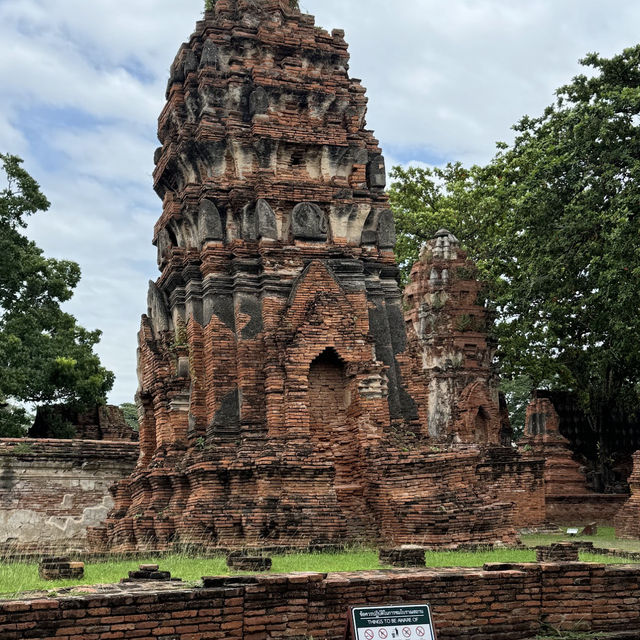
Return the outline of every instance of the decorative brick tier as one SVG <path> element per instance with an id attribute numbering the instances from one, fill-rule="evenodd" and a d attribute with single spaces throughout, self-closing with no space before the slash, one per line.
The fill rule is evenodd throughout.
<path id="1" fill-rule="evenodd" d="M 208 588 L 187 588 L 169 583 L 136 584 L 94 588 L 93 595 L 53 598 L 0 603 L 0 637 L 4 640 L 98 640 L 102 638 L 150 640 L 214 640 L 317 638 L 327 640 L 342 640 L 349 605 L 381 605 L 423 602 L 431 603 L 439 640 L 531 640 L 547 628 L 615 633 L 618 639 L 640 639 L 640 567 L 546 563 L 542 564 L 486 565 L 484 569 L 458 569 L 386 571 L 338 574 L 307 574 L 246 576 L 205 580 Z"/>
<path id="2" fill-rule="evenodd" d="M 99 441 L 24 439 L 0 439 L 0 550 L 5 553 L 65 554 L 72 549 L 83 550 L 87 548 L 87 528 L 102 523 L 113 504 L 109 489 L 112 484 L 130 474 L 136 463 L 139 454 L 138 443 Z"/>
<path id="3" fill-rule="evenodd" d="M 332 490 L 333 470 L 327 462 L 312 466 L 302 457 L 288 459 L 289 466 L 278 468 L 279 459 L 265 457 L 275 448 L 266 446 L 261 450 L 263 466 L 278 470 L 279 477 L 291 491 L 287 503 L 292 511 L 288 514 L 276 510 L 280 483 L 266 483 L 254 474 L 262 467 L 245 451 L 242 466 L 237 462 L 230 466 L 228 484 L 244 487 L 244 491 L 224 500 L 222 479 L 213 475 L 207 479 L 209 488 L 220 487 L 211 496 L 207 513 L 218 508 L 225 513 L 227 526 L 218 529 L 217 546 L 278 545 L 300 546 L 355 539 L 372 541 L 385 540 L 398 544 L 417 543 L 432 546 L 457 546 L 468 542 L 514 544 L 517 539 L 512 526 L 512 503 L 497 499 L 499 478 L 485 485 L 475 471 L 485 458 L 476 448 L 434 453 L 426 446 L 407 452 L 393 447 L 387 440 L 382 446 L 363 456 L 361 463 L 369 466 L 371 476 L 376 478 L 367 491 L 371 528 L 363 532 L 341 509 Z M 132 505 L 140 517 L 108 520 L 109 531 L 119 548 L 133 546 L 159 548 L 170 547 L 175 541 L 162 536 L 168 515 L 152 512 L 153 500 L 159 498 L 148 489 L 148 493 L 138 495 Z M 212 538 L 203 535 L 192 519 L 175 519 L 182 544 L 211 545 Z M 245 537 L 240 542 L 231 518 L 237 513 L 243 515 Z M 278 537 L 263 536 L 261 527 L 251 524 L 254 520 L 259 523 L 267 521 L 279 533 Z M 120 482 L 115 496 L 122 495 L 123 486 L 136 486 L 142 477 L 135 474 L 130 480 Z M 310 513 L 313 517 L 296 516 L 297 509 Z M 94 531 L 93 541 L 98 541 L 98 531 Z M 320 492 L 324 492 L 324 500 L 320 502 Z"/>
<path id="4" fill-rule="evenodd" d="M 102 531 L 93 531 L 90 538 L 98 547 L 125 550 L 196 544 L 200 547 L 364 542 L 451 544 L 515 540 L 512 502 L 492 484 L 485 485 L 476 470 L 484 454 L 478 449 L 437 447 L 429 432 L 429 404 L 421 354 L 409 349 L 394 254 L 395 228 L 385 191 L 385 166 L 377 140 L 366 127 L 366 90 L 348 74 L 349 57 L 343 31 L 326 32 L 286 0 L 218 0 L 179 52 L 171 70 L 166 106 L 160 117 L 154 181 L 164 209 L 153 233 L 161 276 L 151 287 L 139 337 L 140 462 L 134 473 L 114 489 L 115 506 Z M 479 420 L 485 420 L 473 397 Z"/>
<path id="5" fill-rule="evenodd" d="M 633 455 L 633 472 L 629 479 L 629 483 L 631 490 L 631 495 L 626 502 L 617 513 L 615 519 L 615 524 L 616 536 L 620 538 L 635 539 L 640 538 L 640 450 Z"/>

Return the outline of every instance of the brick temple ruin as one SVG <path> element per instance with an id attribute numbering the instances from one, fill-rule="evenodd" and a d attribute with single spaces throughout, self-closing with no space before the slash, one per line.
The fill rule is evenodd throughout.
<path id="1" fill-rule="evenodd" d="M 403 301 L 394 254 L 395 229 L 385 190 L 385 164 L 377 141 L 365 122 L 367 99 L 359 81 L 348 76 L 349 56 L 341 29 L 329 34 L 285 0 L 218 0 L 179 52 L 171 68 L 166 106 L 159 119 L 160 148 L 156 151 L 155 188 L 164 205 L 154 233 L 161 276 L 151 286 L 139 337 L 140 458 L 134 473 L 114 487 L 115 506 L 103 527 L 89 532 L 94 545 L 119 551 L 191 543 L 211 547 L 261 544 L 312 545 L 370 541 L 435 545 L 516 541 L 515 526 L 544 520 L 543 461 L 521 457 L 511 446 L 508 418 L 499 401 L 487 312 L 480 299 L 476 273 L 452 234 L 443 229 L 424 249 Z"/>

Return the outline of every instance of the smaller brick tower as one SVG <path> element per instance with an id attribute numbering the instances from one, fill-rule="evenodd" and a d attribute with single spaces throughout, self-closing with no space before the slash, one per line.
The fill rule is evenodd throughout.
<path id="1" fill-rule="evenodd" d="M 545 463 L 544 475 L 545 481 L 545 496 L 550 499 L 566 496 L 579 496 L 588 494 L 586 478 L 580 468 L 580 464 L 574 460 L 568 440 L 560 433 L 559 424 L 559 417 L 551 401 L 546 398 L 534 397 L 527 409 L 525 436 L 519 443 L 522 450 L 527 450 L 527 456 L 543 459 Z"/>
<path id="2" fill-rule="evenodd" d="M 480 300 L 482 284 L 478 278 L 476 266 L 460 248 L 457 238 L 445 229 L 441 229 L 423 248 L 419 259 L 412 269 L 411 280 L 405 291 L 405 316 L 408 334 L 422 364 L 422 374 L 428 387 L 428 414 L 429 436 L 441 439 L 450 438 L 457 442 L 500 445 L 509 442 L 511 433 L 508 424 L 501 416 L 497 374 L 493 363 L 496 343 L 487 335 L 491 320 L 490 313 Z"/>
<path id="3" fill-rule="evenodd" d="M 640 538 L 640 451 L 637 451 L 633 457 L 634 463 L 633 472 L 629 479 L 629 483 L 631 491 L 631 495 L 629 499 L 618 512 L 614 520 L 616 536 L 619 538 L 632 539 Z"/>

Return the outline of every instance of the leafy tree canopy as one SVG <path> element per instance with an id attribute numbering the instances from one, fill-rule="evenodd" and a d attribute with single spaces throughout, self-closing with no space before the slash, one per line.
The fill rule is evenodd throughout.
<path id="1" fill-rule="evenodd" d="M 0 414 L 0 432 L 12 429 L 21 410 L 15 408 L 22 403 L 50 404 L 65 403 L 85 407 L 102 402 L 113 384 L 114 376 L 101 365 L 93 350 L 101 335 L 99 331 L 88 331 L 78 325 L 74 317 L 62 311 L 60 305 L 71 298 L 80 277 L 80 268 L 75 262 L 45 258 L 41 250 L 23 233 L 29 215 L 48 210 L 49 204 L 36 182 L 21 166 L 22 161 L 14 156 L 0 154 L 6 186 L 0 193 L 0 402 L 5 408 Z"/>
<path id="2" fill-rule="evenodd" d="M 124 417 L 128 425 L 135 431 L 139 431 L 139 427 L 138 410 L 136 404 L 128 402 L 120 404 L 120 409 L 123 411 Z"/>
<path id="3" fill-rule="evenodd" d="M 444 168 L 414 167 L 406 168 L 394 167 L 391 172 L 392 182 L 388 192 L 395 217 L 398 234 L 396 249 L 396 253 L 402 269 L 403 281 L 407 281 L 412 266 L 418 258 L 421 246 L 433 237 L 439 229 L 446 228 L 455 234 L 463 243 L 468 232 L 468 223 L 473 217 L 473 199 L 469 196 L 470 172 L 459 163 L 449 164 Z"/>
<path id="4" fill-rule="evenodd" d="M 498 155 L 485 167 L 474 167 L 467 171 L 454 164 L 443 170 L 395 170 L 391 196 L 398 223 L 400 259 L 413 258 L 419 244 L 439 226 L 450 226 L 477 260 L 491 287 L 491 297 L 498 307 L 498 332 L 503 373 L 508 377 L 528 376 L 535 387 L 541 383 L 578 392 L 597 430 L 614 413 L 629 415 L 637 409 L 640 374 L 640 217 L 640 44 L 608 60 L 592 53 L 581 62 L 591 70 L 557 91 L 557 99 L 539 118 L 525 117 L 515 126 L 516 136 L 512 145 L 499 145 Z"/>

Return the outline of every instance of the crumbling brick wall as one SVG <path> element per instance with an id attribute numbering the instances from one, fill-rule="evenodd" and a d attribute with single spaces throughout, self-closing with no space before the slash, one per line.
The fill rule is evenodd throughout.
<path id="1" fill-rule="evenodd" d="M 53 439 L 65 437 L 86 440 L 98 440 L 134 442 L 138 440 L 138 434 L 126 421 L 122 409 L 113 405 L 100 406 L 96 405 L 90 409 L 80 411 L 70 406 L 64 405 L 38 406 L 34 423 L 28 433 L 28 438 L 42 438 Z"/>
<path id="2" fill-rule="evenodd" d="M 342 640 L 349 605 L 383 605 L 423 602 L 431 604 L 435 626 L 440 640 L 511 640 L 515 638 L 533 638 L 545 629 L 624 632 L 629 640 L 640 637 L 640 569 L 636 566 L 608 566 L 577 563 L 488 566 L 484 569 L 452 569 L 379 572 L 280 575 L 208 580 L 209 588 L 197 589 L 178 586 L 101 594 L 0 603 L 0 636 L 5 640 L 36 638 L 43 640 L 86 640 L 101 637 L 147 640 L 162 638 L 178 640 L 225 638 L 229 640 L 252 638 L 311 638 Z"/>
<path id="3" fill-rule="evenodd" d="M 87 527 L 100 525 L 114 504 L 108 489 L 112 484 L 128 475 L 134 468 L 138 455 L 138 443 L 66 440 L 1 439 L 0 444 L 0 549 L 13 552 L 42 552 L 86 548 Z"/>

